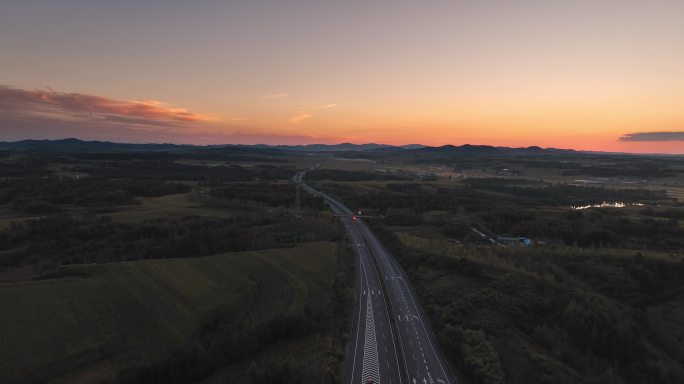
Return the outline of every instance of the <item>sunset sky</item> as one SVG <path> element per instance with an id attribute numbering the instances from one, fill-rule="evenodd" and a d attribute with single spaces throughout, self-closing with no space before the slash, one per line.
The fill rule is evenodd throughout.
<path id="1" fill-rule="evenodd" d="M 336 142 L 445 145 L 476 144 L 553 147 L 608 151 L 684 153 L 684 0 L 438 0 L 422 1 L 346 0 L 336 1 L 314 0 L 116 0 L 20 0 L 0 3 L 0 140 L 73 137 L 124 142 L 170 142 L 203 144 L 242 143 L 299 144 Z"/>

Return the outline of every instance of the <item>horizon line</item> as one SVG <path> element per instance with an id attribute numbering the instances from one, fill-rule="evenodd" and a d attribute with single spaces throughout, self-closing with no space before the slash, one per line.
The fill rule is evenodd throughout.
<path id="1" fill-rule="evenodd" d="M 537 148 L 545 150 L 555 150 L 588 154 L 602 154 L 654 156 L 684 156 L 684 152 L 678 153 L 656 152 L 615 152 L 607 151 L 587 150 L 571 148 L 545 147 L 537 145 L 522 146 L 518 147 L 486 144 L 474 144 L 470 143 L 458 144 L 451 144 L 449 143 L 437 146 L 417 143 L 399 144 L 396 145 L 373 142 L 355 143 L 347 141 L 343 141 L 332 143 L 289 144 L 277 144 L 255 143 L 251 144 L 243 143 L 194 144 L 190 143 L 162 142 L 134 142 L 102 140 L 96 139 L 91 140 L 74 137 L 65 137 L 56 139 L 42 138 L 38 139 L 34 138 L 30 138 L 14 140 L 0 140 L 0 143 L 17 143 L 29 141 L 43 141 L 54 142 L 72 140 L 87 143 L 94 143 L 92 142 L 128 145 L 166 145 L 196 147 L 229 146 L 237 146 L 254 147 L 258 146 L 273 147 L 297 147 L 320 146 L 334 146 L 347 144 L 357 146 L 371 145 L 384 146 L 392 148 L 400 148 L 408 146 L 422 146 L 423 148 L 464 147 L 468 146 L 475 147 L 507 148 L 510 149 L 522 149 Z"/>

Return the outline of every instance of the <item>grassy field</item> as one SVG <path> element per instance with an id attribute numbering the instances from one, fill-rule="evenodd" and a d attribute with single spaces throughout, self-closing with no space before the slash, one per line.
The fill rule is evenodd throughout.
<path id="1" fill-rule="evenodd" d="M 196 200 L 194 193 L 184 193 L 157 197 L 147 197 L 139 198 L 141 204 L 137 205 L 125 206 L 119 207 L 119 211 L 106 215 L 111 216 L 114 221 L 127 223 L 158 219 L 196 215 L 228 218 L 234 215 L 229 209 L 218 209 L 215 207 L 209 207 L 201 202 Z"/>
<path id="2" fill-rule="evenodd" d="M 138 198 L 139 204 L 114 206 L 101 212 L 100 215 L 111 217 L 115 222 L 132 223 L 148 220 L 162 219 L 195 215 L 227 218 L 233 216 L 233 212 L 228 209 L 219 209 L 215 207 L 210 207 L 196 199 L 194 193 L 183 193 L 156 197 L 144 197 Z M 29 214 L 17 211 L 6 206 L 0 208 L 0 230 L 6 229 L 14 222 L 19 222 L 44 217 L 46 214 Z M 69 206 L 63 208 L 62 212 L 77 216 L 93 210 L 81 207 Z"/>
<path id="3" fill-rule="evenodd" d="M 153 361 L 184 346 L 201 325 L 209 312 L 224 308 L 233 313 L 262 319 L 275 318 L 281 314 L 302 312 L 305 306 L 324 312 L 330 305 L 330 293 L 336 270 L 335 243 L 308 243 L 294 248 L 223 254 L 199 258 L 154 260 L 95 265 L 77 265 L 60 268 L 59 278 L 0 285 L 0 382 L 64 382 L 77 383 L 113 381 L 120 369 L 134 364 Z M 330 338 L 308 338 L 293 341 L 299 348 L 316 351 L 312 359 L 323 358 Z M 235 378 L 244 370 L 234 369 L 228 376 Z M 267 348 L 261 353 L 269 353 Z"/>

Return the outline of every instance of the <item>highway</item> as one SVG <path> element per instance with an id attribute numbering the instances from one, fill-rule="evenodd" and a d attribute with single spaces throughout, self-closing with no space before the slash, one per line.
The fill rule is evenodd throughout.
<path id="1" fill-rule="evenodd" d="M 365 223 L 339 201 L 303 183 L 303 173 L 295 177 L 305 191 L 324 198 L 335 214 L 339 215 L 348 232 L 357 257 L 355 283 L 355 303 L 351 343 L 347 351 L 345 382 L 354 384 L 385 383 L 425 384 L 430 383 L 458 383 L 450 372 L 408 279 L 406 274 Z"/>

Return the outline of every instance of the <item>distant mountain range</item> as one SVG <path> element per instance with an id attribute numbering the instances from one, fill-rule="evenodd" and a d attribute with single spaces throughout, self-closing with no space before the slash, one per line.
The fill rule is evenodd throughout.
<path id="1" fill-rule="evenodd" d="M 510 147 L 502 147 L 483 145 L 474 145 L 467 144 L 459 146 L 448 145 L 437 147 L 426 147 L 413 150 L 412 152 L 418 154 L 440 155 L 449 156 L 459 155 L 464 156 L 500 156 L 523 155 L 529 156 L 536 155 L 569 155 L 579 153 L 577 151 L 570 149 L 543 148 L 536 146 L 514 148 Z"/>
<path id="2" fill-rule="evenodd" d="M 137 144 L 131 143 L 120 143 L 104 141 L 88 141 L 72 138 L 53 140 L 25 140 L 10 142 L 0 142 L 0 150 L 25 151 L 47 151 L 70 152 L 102 152 L 113 151 L 117 152 L 136 151 L 160 151 L 199 150 L 206 148 L 213 149 L 241 147 L 246 148 L 277 149 L 287 151 L 316 152 L 330 152 L 363 151 L 395 149 L 418 149 L 426 146 L 415 144 L 396 146 L 372 143 L 364 144 L 341 143 L 337 144 L 279 145 L 258 144 L 254 145 L 231 144 L 203 146 L 199 145 L 184 145 L 164 143 Z"/>
<path id="3" fill-rule="evenodd" d="M 110 152 L 173 151 L 201 151 L 205 149 L 217 150 L 230 148 L 271 150 L 305 152 L 339 152 L 375 154 L 421 155 L 434 158 L 458 156 L 494 156 L 529 155 L 572 154 L 577 152 L 572 150 L 549 148 L 544 148 L 533 146 L 521 148 L 499 147 L 483 145 L 472 145 L 468 144 L 459 146 L 448 145 L 437 147 L 431 147 L 418 144 L 395 146 L 374 143 L 362 144 L 343 143 L 337 144 L 279 145 L 268 145 L 264 144 L 250 145 L 233 144 L 200 146 L 196 145 L 184 145 L 164 143 L 137 144 L 129 143 L 119 143 L 103 141 L 86 141 L 73 138 L 54 140 L 26 140 L 10 142 L 0 142 L 0 150 L 9 151 L 77 152 Z"/>
<path id="4" fill-rule="evenodd" d="M 73 138 L 68 139 L 50 140 L 26 140 L 11 142 L 0 142 L 0 150 L 23 151 L 69 152 L 114 152 L 137 151 L 168 151 L 193 148 L 195 146 L 189 145 L 163 144 L 146 144 L 118 143 L 102 141 L 85 141 Z"/>

